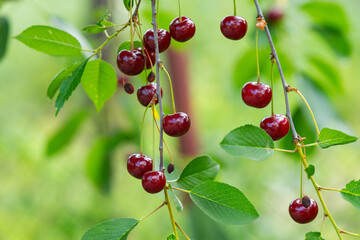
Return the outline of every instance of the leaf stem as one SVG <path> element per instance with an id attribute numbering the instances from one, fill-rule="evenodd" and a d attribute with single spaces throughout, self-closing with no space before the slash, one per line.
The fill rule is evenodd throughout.
<path id="1" fill-rule="evenodd" d="M 184 192 L 188 193 L 192 192 L 184 189 L 183 189 L 175 187 L 172 187 L 172 189 L 173 189 Z"/>
<path id="2" fill-rule="evenodd" d="M 353 236 L 358 237 L 360 237 L 360 234 L 353 233 L 339 229 L 340 230 L 340 234 L 341 233 Z"/>
<path id="3" fill-rule="evenodd" d="M 297 151 L 294 149 L 295 150 L 290 150 L 282 149 L 274 148 L 275 151 L 285 152 L 289 153 L 293 153 Z"/>
<path id="4" fill-rule="evenodd" d="M 160 63 L 160 67 L 166 74 L 168 78 L 170 86 L 172 101 L 173 109 L 173 113 L 176 113 L 175 103 L 173 90 L 172 81 L 170 76 L 168 72 L 165 67 L 164 67 L 162 63 Z"/>
<path id="5" fill-rule="evenodd" d="M 142 217 L 139 221 L 140 222 L 148 217 L 154 213 L 161 208 L 166 204 L 165 200 L 162 204 L 152 211 L 146 215 Z"/>
<path id="6" fill-rule="evenodd" d="M 332 191 L 341 192 L 341 190 L 339 189 L 331 188 L 327 188 L 319 186 L 319 188 L 318 186 L 319 191 L 324 190 L 328 191 Z"/>
<path id="7" fill-rule="evenodd" d="M 317 146 L 318 144 L 318 142 L 314 143 L 308 144 L 299 145 L 302 147 L 306 147 Z"/>
<path id="8" fill-rule="evenodd" d="M 179 225 L 176 221 L 175 224 L 178 228 L 183 234 L 186 238 L 186 239 L 191 240 L 181 227 Z"/>
<path id="9" fill-rule="evenodd" d="M 342 235 L 341 237 L 340 231 L 338 227 L 335 222 L 335 221 L 330 212 L 319 189 L 320 186 L 318 185 L 313 176 L 311 176 L 310 179 L 312 183 L 319 198 L 324 210 L 324 214 L 327 215 L 335 230 L 340 240 L 343 240 Z M 308 164 L 304 155 L 300 144 L 298 143 L 297 142 L 295 146 L 298 153 L 305 168 L 309 167 L 308 166 Z"/>
<path id="10" fill-rule="evenodd" d="M 156 82 L 157 90 L 156 90 L 158 98 L 159 103 L 160 119 L 160 140 L 159 147 L 160 157 L 160 161 L 159 170 L 162 171 L 164 170 L 163 157 L 163 119 L 164 115 L 162 102 L 161 91 L 160 81 L 159 74 L 159 66 L 161 62 L 160 60 L 158 36 L 156 16 L 157 15 L 156 8 L 156 0 L 151 0 L 152 6 L 152 21 L 154 36 L 155 47 L 156 65 Z"/>
<path id="11" fill-rule="evenodd" d="M 279 73 L 280 75 L 284 91 L 286 107 L 286 114 L 289 120 L 293 137 L 294 142 L 298 142 L 300 139 L 299 135 L 297 134 L 296 129 L 293 122 L 290 109 L 288 98 L 287 88 L 288 86 L 286 82 L 277 53 L 273 42 L 272 39 L 268 26 L 265 26 L 265 29 L 269 44 L 271 48 L 271 50 L 277 64 Z M 264 18 L 258 0 L 254 0 L 255 5 L 258 13 L 258 16 Z"/>
<path id="12" fill-rule="evenodd" d="M 172 209 L 171 204 L 169 198 L 167 186 L 164 187 L 165 200 L 168 207 L 170 218 L 173 230 L 173 232 L 175 235 L 178 240 L 178 233 L 177 233 L 175 220 Z"/>

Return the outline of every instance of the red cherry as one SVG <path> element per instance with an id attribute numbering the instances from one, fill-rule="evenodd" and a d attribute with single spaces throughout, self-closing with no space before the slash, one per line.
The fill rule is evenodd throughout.
<path id="1" fill-rule="evenodd" d="M 154 72 L 152 70 L 147 77 L 147 79 L 149 82 L 153 82 L 155 80 L 156 76 Z"/>
<path id="2" fill-rule="evenodd" d="M 150 83 L 150 84 L 142 86 L 138 89 L 137 94 L 138 101 L 144 106 L 147 107 L 151 101 L 153 97 L 156 93 L 156 83 Z M 161 89 L 161 96 L 163 95 L 162 88 Z M 158 102 L 158 98 L 155 103 L 156 105 Z"/>
<path id="3" fill-rule="evenodd" d="M 170 24 L 169 30 L 170 30 L 171 37 L 175 40 L 179 42 L 183 42 L 187 41 L 193 37 L 195 33 L 195 25 L 192 20 L 185 16 L 181 16 L 181 22 L 178 17 L 173 20 Z"/>
<path id="4" fill-rule="evenodd" d="M 261 122 L 260 127 L 266 131 L 274 141 L 278 140 L 286 136 L 289 130 L 289 122 L 287 117 L 283 115 L 279 114 L 277 114 L 272 116 L 264 118 Z"/>
<path id="5" fill-rule="evenodd" d="M 221 22 L 220 28 L 222 33 L 226 38 L 234 40 L 238 40 L 244 37 L 247 31 L 247 22 L 244 18 L 237 16 L 226 16 Z"/>
<path id="6" fill-rule="evenodd" d="M 274 7 L 272 8 L 267 12 L 266 16 L 266 20 L 270 23 L 276 23 L 282 20 L 282 19 L 284 15 L 284 13 L 282 9 L 278 7 Z"/>
<path id="7" fill-rule="evenodd" d="M 171 41 L 171 36 L 169 32 L 164 29 L 158 29 L 158 35 L 159 51 L 160 53 L 165 51 L 166 50 L 167 50 L 170 45 Z M 151 52 L 155 52 L 155 46 L 153 29 L 150 29 L 146 31 L 143 37 L 143 40 L 145 48 Z"/>
<path id="8" fill-rule="evenodd" d="M 302 224 L 308 223 L 314 220 L 316 217 L 318 213 L 318 206 L 315 200 L 314 200 L 310 198 L 310 204 L 307 208 L 302 204 L 302 200 L 299 198 L 297 198 L 290 203 L 289 208 L 289 213 L 292 219 L 296 222 Z"/>
<path id="9" fill-rule="evenodd" d="M 133 154 L 128 158 L 127 163 L 127 169 L 130 174 L 136 178 L 137 178 L 141 180 L 145 172 L 152 171 L 153 165 L 153 161 L 151 158 L 141 154 Z"/>
<path id="10" fill-rule="evenodd" d="M 148 51 L 145 47 L 144 51 L 145 64 L 147 69 L 150 69 L 152 64 L 153 66 L 155 65 L 156 57 L 154 52 Z M 142 49 L 143 48 L 139 47 L 135 49 L 139 51 L 142 53 Z"/>
<path id="11" fill-rule="evenodd" d="M 124 88 L 125 92 L 129 94 L 133 94 L 134 90 L 134 86 L 130 83 L 126 83 L 124 86 Z"/>
<path id="12" fill-rule="evenodd" d="M 146 191 L 149 193 L 157 193 L 163 190 L 166 184 L 166 179 L 164 174 L 160 171 L 149 171 L 144 174 L 142 178 L 142 185 L 145 191 Z"/>
<path id="13" fill-rule="evenodd" d="M 178 113 L 166 115 L 163 119 L 163 128 L 165 133 L 170 136 L 177 137 L 181 136 L 187 133 L 190 128 L 190 119 L 187 114 L 186 114 L 182 112 L 178 112 Z"/>
<path id="14" fill-rule="evenodd" d="M 145 59 L 141 52 L 137 50 L 123 50 L 121 51 L 120 51 L 117 57 L 117 63 L 119 70 L 125 74 L 126 74 L 131 76 L 140 74 L 143 70 L 145 66 Z"/>
<path id="15" fill-rule="evenodd" d="M 262 83 L 252 82 L 247 82 L 242 89 L 242 98 L 245 103 L 246 104 L 253 107 L 260 108 L 266 107 L 270 102 L 272 97 L 272 92 L 271 88 L 267 85 Z"/>

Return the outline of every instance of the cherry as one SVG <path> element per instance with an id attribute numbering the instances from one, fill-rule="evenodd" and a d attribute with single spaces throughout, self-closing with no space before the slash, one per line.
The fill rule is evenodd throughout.
<path id="1" fill-rule="evenodd" d="M 170 136 L 177 137 L 181 136 L 187 133 L 190 128 L 190 119 L 187 114 L 186 114 L 182 112 L 178 112 L 178 113 L 166 115 L 163 119 L 163 128 L 165 133 Z"/>
<path id="2" fill-rule="evenodd" d="M 187 41 L 193 37 L 195 33 L 195 25 L 192 20 L 185 16 L 182 16 L 180 21 L 179 17 L 175 18 L 170 24 L 169 31 L 170 29 L 170 34 L 173 39 L 179 42 L 183 42 Z"/>
<path id="3" fill-rule="evenodd" d="M 146 172 L 151 171 L 152 171 L 153 165 L 153 160 L 149 157 L 146 156 L 142 154 L 133 154 L 128 158 L 127 163 L 127 169 L 130 174 L 136 178 L 141 179 Z"/>
<path id="4" fill-rule="evenodd" d="M 154 72 L 152 70 L 147 77 L 147 79 L 149 82 L 153 82 L 154 81 L 156 76 Z"/>
<path id="5" fill-rule="evenodd" d="M 134 92 L 134 87 L 131 83 L 127 83 L 124 85 L 124 89 L 126 93 L 131 94 Z"/>
<path id="6" fill-rule="evenodd" d="M 142 185 L 145 191 L 146 191 L 149 193 L 157 193 L 163 190 L 166 184 L 166 179 L 164 173 L 160 171 L 149 171 L 144 174 L 142 178 Z"/>
<path id="7" fill-rule="evenodd" d="M 277 114 L 272 116 L 264 118 L 261 122 L 260 127 L 266 131 L 274 141 L 278 140 L 286 136 L 289 130 L 289 122 L 287 117 L 283 115 L 279 114 Z"/>
<path id="8" fill-rule="evenodd" d="M 117 57 L 117 63 L 119 70 L 125 74 L 126 74 L 131 76 L 140 74 L 143 70 L 145 66 L 145 59 L 141 52 L 140 52 L 136 49 L 134 50 L 124 50 L 120 51 Z"/>
<path id="9" fill-rule="evenodd" d="M 316 217 L 318 213 L 318 206 L 315 200 L 314 200 L 310 198 L 310 204 L 307 208 L 302 204 L 302 200 L 299 198 L 297 198 L 290 203 L 289 208 L 289 213 L 292 219 L 296 222 L 302 224 L 308 223 L 314 220 Z"/>
<path id="10" fill-rule="evenodd" d="M 271 88 L 267 85 L 262 83 L 252 82 L 248 82 L 243 86 L 242 91 L 242 98 L 245 103 L 246 104 L 253 107 L 258 108 L 263 108 L 267 106 L 270 102 L 272 97 L 272 92 Z"/>
<path id="11" fill-rule="evenodd" d="M 171 164 L 168 164 L 167 168 L 167 172 L 170 173 L 172 173 L 173 172 L 175 168 L 173 163 L 169 163 Z"/>
<path id="12" fill-rule="evenodd" d="M 152 52 L 148 51 L 145 47 L 144 51 L 145 63 L 146 68 L 149 69 L 152 67 L 150 66 L 154 66 L 156 59 L 155 59 L 156 57 L 154 52 Z M 141 47 L 139 47 L 137 48 L 135 49 L 139 51 L 142 52 L 142 48 Z"/>
<path id="13" fill-rule="evenodd" d="M 281 8 L 277 7 L 275 7 L 271 8 L 267 13 L 266 16 L 266 20 L 270 23 L 275 23 L 279 22 L 283 18 L 284 14 L 283 10 Z"/>
<path id="14" fill-rule="evenodd" d="M 156 84 L 154 83 L 150 83 L 150 84 L 142 86 L 138 89 L 137 94 L 138 101 L 144 106 L 147 107 L 151 101 L 153 97 L 156 93 Z M 163 95 L 162 88 L 161 89 L 161 96 Z M 155 102 L 156 105 L 158 102 L 158 98 Z"/>
<path id="15" fill-rule="evenodd" d="M 159 48 L 159 52 L 163 52 L 169 48 L 171 41 L 171 36 L 169 32 L 164 29 L 158 29 L 158 38 Z M 150 29 L 146 31 L 143 37 L 144 44 L 145 48 L 151 52 L 155 52 L 155 46 L 153 29 Z"/>
<path id="16" fill-rule="evenodd" d="M 227 16 L 221 21 L 220 28 L 222 33 L 226 38 L 234 40 L 238 40 L 244 37 L 247 31 L 247 22 L 244 18 L 237 16 Z"/>

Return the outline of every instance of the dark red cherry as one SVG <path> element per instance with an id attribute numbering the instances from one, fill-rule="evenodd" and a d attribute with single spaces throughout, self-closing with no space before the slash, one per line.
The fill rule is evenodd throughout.
<path id="1" fill-rule="evenodd" d="M 264 118 L 261 122 L 260 127 L 266 131 L 274 141 L 278 140 L 286 136 L 289 130 L 289 122 L 287 117 L 283 115 L 279 114 L 277 114 L 272 116 Z"/>
<path id="2" fill-rule="evenodd" d="M 147 79 L 149 82 L 153 82 L 155 80 L 156 76 L 154 72 L 152 70 L 147 77 Z"/>
<path id="3" fill-rule="evenodd" d="M 129 94 L 133 94 L 134 90 L 134 86 L 130 83 L 126 83 L 124 86 L 124 88 L 125 92 Z"/>
<path id="4" fill-rule="evenodd" d="M 155 54 L 156 53 L 148 51 L 145 47 L 144 51 L 145 65 L 147 69 L 150 69 L 152 64 L 153 67 L 154 66 L 156 59 L 156 58 Z M 139 51 L 142 52 L 142 48 L 141 47 L 139 47 L 137 48 L 135 49 Z"/>
<path id="5" fill-rule="evenodd" d="M 193 37 L 195 33 L 195 25 L 192 20 L 185 16 L 182 16 L 180 21 L 179 17 L 175 18 L 170 24 L 169 31 L 170 29 L 170 34 L 173 39 L 179 42 L 183 42 L 187 41 Z"/>
<path id="6" fill-rule="evenodd" d="M 127 163 L 127 169 L 130 174 L 136 178 L 141 179 L 146 172 L 151 171 L 152 171 L 153 167 L 153 160 L 149 157 L 146 156 L 142 154 L 133 154 L 128 158 Z"/>
<path id="7" fill-rule="evenodd" d="M 171 36 L 169 32 L 164 29 L 158 29 L 158 36 L 159 48 L 159 52 L 163 52 L 169 48 L 171 41 Z M 146 31 L 143 37 L 144 44 L 145 48 L 151 52 L 155 52 L 155 46 L 153 29 L 150 29 Z"/>
<path id="8" fill-rule="evenodd" d="M 221 22 L 220 28 L 222 33 L 226 38 L 234 40 L 238 40 L 244 37 L 247 31 L 247 22 L 244 18 L 237 16 L 226 16 Z"/>
<path id="9" fill-rule="evenodd" d="M 267 85 L 262 83 L 252 82 L 248 82 L 243 86 L 242 91 L 242 98 L 245 104 L 257 108 L 261 108 L 265 107 L 270 103 L 272 96 L 272 92 L 271 88 Z"/>
<path id="10" fill-rule="evenodd" d="M 170 173 L 172 173 L 173 172 L 175 168 L 173 163 L 169 163 L 171 164 L 168 164 L 167 168 L 167 172 Z"/>
<path id="11" fill-rule="evenodd" d="M 142 86 L 138 89 L 137 94 L 138 101 L 144 106 L 148 106 L 151 101 L 153 97 L 156 93 L 156 83 L 150 83 L 150 84 Z M 161 96 L 163 95 L 162 88 L 161 89 Z M 156 105 L 158 102 L 158 98 L 155 103 Z"/>
<path id="12" fill-rule="evenodd" d="M 267 12 L 266 17 L 266 21 L 268 21 L 270 23 L 275 23 L 280 22 L 284 15 L 283 9 L 282 9 L 278 7 L 274 7 L 272 8 Z"/>
<path id="13" fill-rule="evenodd" d="M 315 200 L 314 200 L 310 198 L 310 204 L 307 208 L 302 204 L 302 200 L 299 198 L 297 198 L 290 203 L 289 208 L 289 213 L 292 219 L 296 222 L 302 224 L 308 223 L 314 220 L 316 217 L 318 213 L 318 206 Z"/>
<path id="14" fill-rule="evenodd" d="M 146 191 L 149 193 L 157 193 L 163 190 L 166 184 L 166 179 L 164 174 L 160 171 L 149 171 L 144 174 L 142 178 L 142 185 L 145 191 Z"/>
<path id="15" fill-rule="evenodd" d="M 163 119 L 163 128 L 165 133 L 170 136 L 177 137 L 181 136 L 187 133 L 190 128 L 190 119 L 187 114 L 186 114 L 182 112 L 178 112 L 178 113 L 166 115 Z"/>
<path id="16" fill-rule="evenodd" d="M 141 52 L 135 49 L 136 50 L 124 50 L 120 51 L 117 57 L 117 64 L 120 71 L 127 75 L 131 76 L 140 74 L 143 70 L 145 66 L 145 59 Z"/>

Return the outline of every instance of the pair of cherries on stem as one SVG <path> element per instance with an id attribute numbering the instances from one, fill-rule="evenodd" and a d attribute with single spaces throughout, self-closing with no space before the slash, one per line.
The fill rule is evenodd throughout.
<path id="1" fill-rule="evenodd" d="M 181 136 L 187 133 L 190 128 L 190 120 L 189 116 L 185 113 L 181 112 L 176 112 L 178 113 L 170 114 L 166 115 L 163 119 L 162 124 L 163 122 L 163 129 L 166 134 L 170 136 L 177 137 Z M 156 84 L 154 83 L 150 83 L 150 84 L 140 87 L 137 92 L 138 101 L 144 106 L 147 107 L 150 103 L 156 93 Z M 156 99 L 155 104 L 159 103 L 158 102 L 158 99 Z M 162 93 L 162 88 L 161 90 L 161 95 Z"/>
<path id="2" fill-rule="evenodd" d="M 163 172 L 159 171 L 153 171 L 153 160 L 145 155 L 141 154 L 132 154 L 127 161 L 127 169 L 130 174 L 134 177 L 142 180 L 142 185 L 145 191 L 149 193 L 157 193 L 163 190 L 166 184 L 166 178 Z"/>
<path id="3" fill-rule="evenodd" d="M 263 108 L 267 106 L 270 102 L 272 98 L 272 92 L 271 88 L 267 85 L 262 83 L 254 82 L 247 82 L 242 89 L 242 98 L 245 104 L 257 108 Z M 289 130 L 289 122 L 287 117 L 281 114 L 277 114 L 272 116 L 264 118 L 260 123 L 260 127 L 266 131 L 274 141 L 278 140 L 286 136 Z"/>

